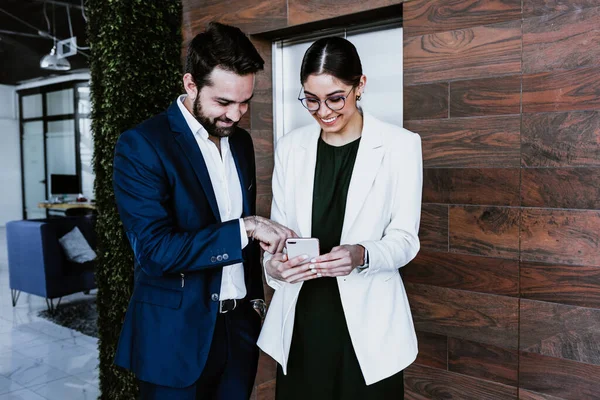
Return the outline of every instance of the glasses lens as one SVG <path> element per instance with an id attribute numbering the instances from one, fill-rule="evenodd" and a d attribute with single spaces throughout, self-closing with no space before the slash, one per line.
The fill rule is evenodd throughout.
<path id="1" fill-rule="evenodd" d="M 320 101 L 318 99 L 308 98 L 303 98 L 305 99 L 301 99 L 301 102 L 304 107 L 311 111 L 315 111 L 319 109 L 320 105 Z"/>
<path id="2" fill-rule="evenodd" d="M 344 107 L 345 103 L 344 97 L 338 96 L 336 97 L 331 97 L 326 100 L 326 104 L 331 110 L 336 111 L 340 110 Z"/>

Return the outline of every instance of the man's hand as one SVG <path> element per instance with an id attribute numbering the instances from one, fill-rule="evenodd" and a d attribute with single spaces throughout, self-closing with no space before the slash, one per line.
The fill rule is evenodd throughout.
<path id="1" fill-rule="evenodd" d="M 363 265 L 365 250 L 363 246 L 359 245 L 344 245 L 334 247 L 330 253 L 322 255 L 311 260 L 309 267 L 314 269 L 318 274 L 319 276 L 328 277 L 346 276 L 350 274 L 354 268 Z"/>
<path id="2" fill-rule="evenodd" d="M 312 279 L 317 278 L 317 274 L 316 270 L 309 268 L 308 262 L 302 265 L 309 257 L 305 255 L 298 256 L 289 260 L 285 254 L 277 253 L 266 263 L 266 270 L 268 275 L 278 280 L 290 283 L 295 283 Z"/>
<path id="3" fill-rule="evenodd" d="M 286 227 L 271 220 L 258 216 L 253 216 L 249 217 L 245 217 L 244 222 L 248 236 L 259 241 L 262 249 L 272 254 L 281 253 L 285 245 L 285 240 L 288 238 L 297 237 L 296 233 Z"/>

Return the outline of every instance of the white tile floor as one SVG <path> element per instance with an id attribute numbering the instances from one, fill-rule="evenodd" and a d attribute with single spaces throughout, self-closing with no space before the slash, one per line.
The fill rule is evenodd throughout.
<path id="1" fill-rule="evenodd" d="M 58 325 L 37 316 L 38 311 L 45 309 L 46 304 L 43 298 L 22 293 L 16 307 L 12 307 L 10 294 L 5 229 L 0 226 L 0 400 L 60 400 L 97 399 L 99 395 L 97 366 L 98 362 L 97 339 Z M 62 304 L 86 296 L 79 294 L 63 298 Z"/>

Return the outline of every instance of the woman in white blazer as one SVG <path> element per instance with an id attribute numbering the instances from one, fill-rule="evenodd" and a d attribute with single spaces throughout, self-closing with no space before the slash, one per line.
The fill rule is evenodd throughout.
<path id="1" fill-rule="evenodd" d="M 305 53 L 301 68 L 302 102 L 318 123 L 292 131 L 277 143 L 273 181 L 273 198 L 271 218 L 297 232 L 300 237 L 319 237 L 322 255 L 305 264 L 302 256 L 288 260 L 285 254 L 265 254 L 264 264 L 267 281 L 275 292 L 257 344 L 278 362 L 277 400 L 321 400 L 343 399 L 371 400 L 403 398 L 403 371 L 417 356 L 417 342 L 409 306 L 399 269 L 415 257 L 419 249 L 418 233 L 420 217 L 422 182 L 421 137 L 405 129 L 381 121 L 357 107 L 367 82 L 355 47 L 345 39 L 333 37 L 317 40 Z"/>

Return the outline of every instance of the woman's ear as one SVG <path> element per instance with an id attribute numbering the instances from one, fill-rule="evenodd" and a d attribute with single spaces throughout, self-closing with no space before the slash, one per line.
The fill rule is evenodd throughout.
<path id="1" fill-rule="evenodd" d="M 362 95 L 364 92 L 366 86 L 367 78 L 365 75 L 362 75 L 359 82 L 358 87 L 357 95 Z"/>

